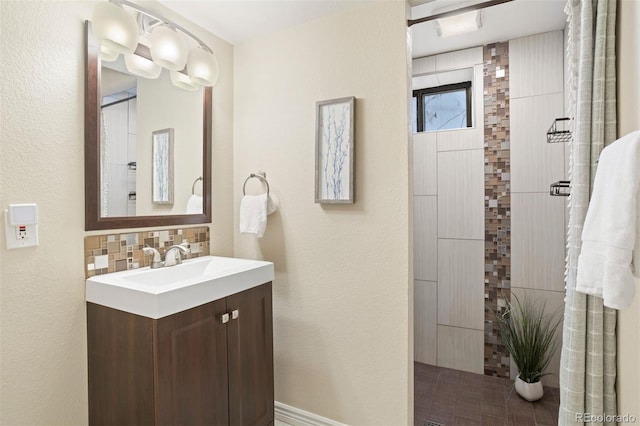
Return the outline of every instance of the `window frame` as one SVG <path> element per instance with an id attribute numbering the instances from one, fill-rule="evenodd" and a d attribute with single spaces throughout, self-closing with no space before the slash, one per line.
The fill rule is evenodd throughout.
<path id="1" fill-rule="evenodd" d="M 470 81 L 461 82 L 426 88 L 413 90 L 413 98 L 416 98 L 416 132 L 424 132 L 424 97 L 428 95 L 438 94 L 442 94 L 456 91 L 465 90 L 466 100 L 467 124 L 466 128 L 470 128 L 473 127 L 472 118 L 472 82 Z M 454 129 L 445 129 L 449 131 Z"/>

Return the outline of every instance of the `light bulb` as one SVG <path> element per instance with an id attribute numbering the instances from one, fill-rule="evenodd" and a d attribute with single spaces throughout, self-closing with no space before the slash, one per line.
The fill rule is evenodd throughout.
<path id="1" fill-rule="evenodd" d="M 190 51 L 188 56 L 187 67 L 189 78 L 194 82 L 204 86 L 213 86 L 216 82 L 218 78 L 218 63 L 216 58 L 212 53 L 208 52 L 203 49 L 198 47 Z"/>
<path id="2" fill-rule="evenodd" d="M 172 71 L 180 71 L 184 69 L 187 59 L 187 45 L 185 39 L 173 29 L 165 26 L 160 26 L 153 29 L 150 39 L 151 44 L 150 49 L 152 59 L 155 63 Z"/>
<path id="3" fill-rule="evenodd" d="M 92 32 L 98 43 L 114 52 L 126 54 L 131 53 L 135 50 L 138 42 L 138 27 L 135 18 L 121 7 L 111 2 L 100 2 L 95 6 L 92 16 Z"/>

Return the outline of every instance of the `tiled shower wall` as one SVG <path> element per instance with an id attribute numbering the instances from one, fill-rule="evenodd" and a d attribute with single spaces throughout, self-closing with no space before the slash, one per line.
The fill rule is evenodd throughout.
<path id="1" fill-rule="evenodd" d="M 147 245 L 159 250 L 161 254 L 172 245 L 179 244 L 188 244 L 191 253 L 182 257 L 186 259 L 202 256 L 210 254 L 210 240 L 209 227 L 196 227 L 125 233 L 115 233 L 85 237 L 84 245 L 85 249 L 85 274 L 87 278 L 92 276 L 150 266 L 151 257 L 144 254 L 142 250 Z"/>
<path id="2" fill-rule="evenodd" d="M 414 251 L 415 359 L 420 362 L 479 373 L 483 372 L 484 314 L 484 190 L 483 59 L 482 47 L 478 47 L 414 60 L 413 73 L 417 75 L 473 67 L 472 99 L 473 105 L 472 128 L 434 132 L 416 133 L 413 139 L 414 175 Z"/>
<path id="3" fill-rule="evenodd" d="M 413 143 L 414 170 L 414 224 L 415 306 L 414 331 L 415 361 L 485 374 L 485 345 L 490 349 L 495 345 L 485 333 L 485 321 L 489 319 L 485 309 L 485 206 L 493 206 L 485 198 L 485 172 L 483 48 L 479 47 L 414 60 L 413 73 L 417 75 L 469 67 L 474 67 L 474 127 L 469 129 L 414 134 Z M 508 44 L 510 115 L 509 119 L 510 135 L 505 148 L 510 149 L 511 169 L 505 179 L 510 179 L 510 248 L 504 247 L 503 254 L 511 263 L 510 285 L 515 295 L 530 294 L 544 299 L 550 311 L 562 305 L 563 285 L 565 198 L 548 196 L 549 184 L 565 177 L 564 145 L 547 144 L 545 135 L 554 118 L 563 117 L 563 34 L 559 31 L 511 40 Z M 557 375 L 546 378 L 546 385 L 557 385 Z M 559 350 L 550 369 L 557 374 Z M 507 362 L 500 357 L 501 368 Z M 500 373 L 509 374 L 504 367 Z"/>
<path id="4" fill-rule="evenodd" d="M 511 139 L 512 269 L 511 292 L 521 299 L 525 296 L 540 299 L 545 302 L 548 311 L 552 312 L 564 306 L 564 276 L 566 229 L 566 197 L 554 197 L 549 195 L 549 184 L 568 177 L 567 143 L 548 144 L 544 135 L 556 117 L 564 117 L 564 62 L 563 31 L 556 31 L 513 40 L 509 44 L 511 77 L 510 81 Z M 562 326 L 557 338 L 558 348 L 549 368 L 554 374 L 542 378 L 546 385 L 558 386 L 558 376 Z M 517 373 L 513 367 L 510 375 L 514 378 Z"/>
<path id="5" fill-rule="evenodd" d="M 484 288 L 485 300 L 484 319 L 485 323 L 484 350 L 484 374 L 501 377 L 509 377 L 510 359 L 494 320 L 494 312 L 500 312 L 511 296 L 511 207 L 510 112 L 510 91 L 509 42 L 502 42 L 484 46 L 483 52 L 484 62 L 484 132 L 485 157 L 484 162 L 485 220 L 484 269 Z"/>

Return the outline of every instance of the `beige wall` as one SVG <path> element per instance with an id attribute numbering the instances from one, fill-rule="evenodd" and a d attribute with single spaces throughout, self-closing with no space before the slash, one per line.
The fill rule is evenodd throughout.
<path id="1" fill-rule="evenodd" d="M 243 181 L 252 171 L 265 170 L 273 193 L 279 200 L 279 210 L 269 217 L 266 234 L 260 241 L 249 235 L 235 235 L 235 256 L 263 259 L 275 262 L 274 301 L 275 396 L 278 401 L 349 425 L 412 424 L 410 347 L 409 334 L 410 251 L 409 246 L 408 88 L 407 41 L 404 1 L 378 1 L 356 7 L 235 47 L 234 171 L 235 209 L 237 219 Z M 314 204 L 315 101 L 356 96 L 356 205 L 331 206 Z"/>
<path id="2" fill-rule="evenodd" d="M 640 33 L 637 29 L 640 25 L 640 3 L 636 0 L 619 0 L 618 7 L 617 49 L 618 67 L 618 135 L 623 136 L 632 131 L 640 129 L 640 84 L 637 78 L 640 67 Z M 618 318 L 618 368 L 617 385 L 619 414 L 630 414 L 640 418 L 640 389 L 638 385 L 640 378 L 640 366 L 638 362 L 638 354 L 640 350 L 640 293 L 635 296 L 633 304 L 627 309 L 619 311 Z M 640 250 L 636 250 L 634 261 L 637 269 L 640 264 Z"/>
<path id="3" fill-rule="evenodd" d="M 0 423 L 4 425 L 22 424 L 77 425 L 87 423 L 86 327 L 84 296 L 83 249 L 84 227 L 83 116 L 84 100 L 84 20 L 90 18 L 93 2 L 45 1 L 0 2 L 0 57 L 1 110 L 0 115 L 0 208 L 5 209 L 8 203 L 35 202 L 39 205 L 39 247 L 7 251 L 4 241 L 4 226 L 0 235 Z M 232 182 L 232 47 L 212 36 L 208 36 L 220 60 L 221 72 L 220 87 L 214 90 L 214 226 L 211 233 L 214 252 L 229 255 L 233 253 Z"/>

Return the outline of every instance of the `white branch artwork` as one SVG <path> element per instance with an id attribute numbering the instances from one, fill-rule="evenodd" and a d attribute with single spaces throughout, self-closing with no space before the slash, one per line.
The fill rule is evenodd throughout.
<path id="1" fill-rule="evenodd" d="M 174 186 L 173 177 L 173 147 L 174 131 L 171 127 L 170 129 L 159 130 L 152 133 L 152 202 L 155 204 L 173 204 L 173 184 Z"/>
<path id="2" fill-rule="evenodd" d="M 353 202 L 352 186 L 353 158 L 353 98 L 346 98 L 333 101 L 326 101 L 318 103 L 317 143 L 316 190 L 316 202 Z"/>

